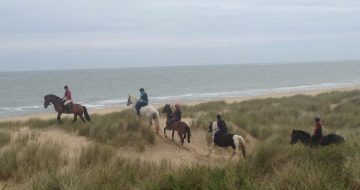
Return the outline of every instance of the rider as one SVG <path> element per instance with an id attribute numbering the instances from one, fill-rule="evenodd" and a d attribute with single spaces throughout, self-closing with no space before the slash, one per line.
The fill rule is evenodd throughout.
<path id="1" fill-rule="evenodd" d="M 221 115 L 219 113 L 217 116 L 217 125 L 219 129 L 214 135 L 214 140 L 215 144 L 217 144 L 220 136 L 227 133 L 227 126 L 224 120 L 223 120 Z"/>
<path id="2" fill-rule="evenodd" d="M 174 122 L 181 121 L 181 117 L 182 113 L 181 114 L 180 106 L 179 104 L 175 104 L 175 111 L 173 115 L 171 121 L 170 119 L 170 124 Z"/>
<path id="3" fill-rule="evenodd" d="M 136 107 L 137 114 L 140 115 L 140 108 L 144 106 L 147 106 L 148 104 L 148 98 L 147 94 L 144 89 L 145 88 L 140 88 L 140 98 L 135 107 Z"/>
<path id="4" fill-rule="evenodd" d="M 322 126 L 320 122 L 320 118 L 319 117 L 315 117 L 314 122 L 315 120 L 314 132 L 310 139 L 312 144 L 316 145 L 316 143 L 317 145 L 323 136 L 322 131 Z"/>
<path id="5" fill-rule="evenodd" d="M 65 94 L 63 98 L 65 109 L 66 112 L 70 112 L 70 106 L 72 102 L 71 92 L 70 91 L 68 86 L 66 85 L 64 86 Z"/>

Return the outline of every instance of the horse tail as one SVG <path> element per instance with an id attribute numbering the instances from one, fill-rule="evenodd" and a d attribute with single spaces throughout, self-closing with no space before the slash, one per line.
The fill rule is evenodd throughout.
<path id="1" fill-rule="evenodd" d="M 188 143 L 190 143 L 190 139 L 191 133 L 190 127 L 186 124 L 185 123 L 185 128 L 186 130 Z"/>
<path id="2" fill-rule="evenodd" d="M 246 155 L 245 142 L 242 136 L 238 135 L 236 135 L 236 136 L 239 141 L 239 146 L 240 144 L 239 148 L 241 151 L 244 158 L 246 157 Z"/>
<path id="3" fill-rule="evenodd" d="M 159 113 L 157 110 L 156 113 L 155 113 L 153 118 L 155 122 L 156 130 L 156 132 L 158 132 L 160 128 L 160 118 Z"/>
<path id="4" fill-rule="evenodd" d="M 84 115 L 87 121 L 91 121 L 91 120 L 86 107 L 84 106 L 82 106 L 84 111 Z"/>

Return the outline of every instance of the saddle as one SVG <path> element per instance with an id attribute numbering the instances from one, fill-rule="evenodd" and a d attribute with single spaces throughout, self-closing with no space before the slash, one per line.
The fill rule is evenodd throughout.
<path id="1" fill-rule="evenodd" d="M 217 142 L 213 142 L 218 146 L 223 147 L 233 146 L 234 148 L 235 146 L 233 139 L 234 134 L 230 133 L 227 133 L 220 135 Z"/>
<path id="2" fill-rule="evenodd" d="M 73 102 L 72 102 L 67 105 L 62 105 L 64 106 L 63 113 L 68 113 L 66 114 L 72 113 L 73 107 Z"/>

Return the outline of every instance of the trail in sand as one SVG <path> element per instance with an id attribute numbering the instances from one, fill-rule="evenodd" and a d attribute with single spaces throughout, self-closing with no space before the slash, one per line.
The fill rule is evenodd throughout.
<path id="1" fill-rule="evenodd" d="M 207 157 L 205 156 L 208 152 L 207 138 L 211 135 L 206 130 L 198 129 L 192 129 L 191 134 L 191 143 L 184 143 L 184 146 L 181 146 L 179 137 L 175 132 L 174 141 L 171 140 L 171 131 L 167 131 L 168 138 L 165 138 L 163 134 L 157 135 L 156 136 L 155 144 L 146 146 L 144 152 L 137 152 L 131 147 L 125 147 L 115 148 L 120 156 L 131 159 L 138 159 L 157 163 L 166 162 L 170 163 L 175 166 L 198 164 L 220 164 L 229 158 L 232 151 L 231 147 L 227 149 L 223 148 L 215 148 L 211 156 Z M 24 127 L 17 131 L 13 132 L 13 136 L 20 134 L 34 134 L 34 130 L 37 136 L 36 140 L 43 143 L 50 142 L 56 143 L 63 146 L 66 154 L 68 154 L 70 160 L 72 160 L 78 156 L 82 147 L 89 145 L 92 141 L 85 137 L 79 136 L 75 133 L 70 133 L 56 127 L 52 127 L 48 129 L 29 129 L 28 127 Z M 257 140 L 248 134 L 245 136 L 246 142 L 246 146 L 248 154 L 253 149 L 257 141 Z M 232 159 L 235 160 L 242 159 L 239 153 Z M 161 127 L 165 127 L 165 120 L 161 118 Z M 184 121 L 190 123 L 191 119 L 186 118 Z"/>

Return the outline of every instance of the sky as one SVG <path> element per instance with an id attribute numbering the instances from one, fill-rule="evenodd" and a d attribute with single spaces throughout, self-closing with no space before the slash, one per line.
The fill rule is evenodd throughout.
<path id="1" fill-rule="evenodd" d="M 124 67 L 225 64 L 258 63 L 272 63 L 347 60 L 360 60 L 360 2 L 356 0 L 228 0 L 221 1 L 217 0 L 88 0 L 0 0 L 0 71 L 30 70 L 78 69 Z"/>

